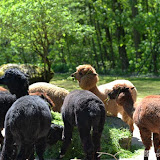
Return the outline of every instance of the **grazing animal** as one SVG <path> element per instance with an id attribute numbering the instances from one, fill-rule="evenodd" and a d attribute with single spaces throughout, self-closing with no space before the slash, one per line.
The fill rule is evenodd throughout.
<path id="1" fill-rule="evenodd" d="M 138 126 L 140 133 L 142 141 L 145 147 L 144 156 L 144 160 L 148 160 L 149 155 L 149 151 L 152 144 L 151 138 L 152 132 L 153 134 L 153 139 L 154 149 L 156 154 L 157 160 L 160 160 L 160 113 L 160 95 L 152 95 L 145 97 L 138 103 L 134 103 L 131 93 L 134 88 L 128 88 L 127 86 L 123 86 L 117 85 L 117 87 L 116 85 L 111 93 L 109 93 L 109 97 L 112 99 L 116 99 L 117 103 L 121 105 L 129 116 L 133 119 L 134 123 Z"/>
<path id="2" fill-rule="evenodd" d="M 100 158 L 96 157 L 98 156 L 97 152 L 100 151 L 100 140 L 104 125 L 105 121 L 105 110 L 103 102 L 94 94 L 89 91 L 83 90 L 77 90 L 70 92 L 65 98 L 65 99 L 61 109 L 62 117 L 64 124 L 63 139 L 63 143 L 60 154 L 59 158 L 63 157 L 68 147 L 71 142 L 73 128 L 75 125 L 79 128 L 78 129 L 83 147 L 84 151 L 86 155 L 86 159 L 91 160 L 95 160 Z M 92 128 L 92 132 L 91 134 L 91 130 Z"/>
<path id="3" fill-rule="evenodd" d="M 2 148 L 4 137 L 2 135 L 1 131 L 3 130 L 4 126 L 5 116 L 8 110 L 11 106 L 16 100 L 17 99 L 16 96 L 11 94 L 11 93 L 5 91 L 1 91 L 3 92 L 0 92 L 0 143 Z"/>
<path id="4" fill-rule="evenodd" d="M 47 137 L 47 145 L 51 146 L 51 145 L 55 144 L 59 141 L 62 141 L 62 136 L 63 126 L 62 126 L 55 124 L 52 123 L 48 134 Z"/>
<path id="5" fill-rule="evenodd" d="M 5 116 L 7 112 L 11 106 L 17 99 L 15 95 L 13 95 L 6 90 L 7 91 L 4 91 L 0 92 L 0 143 L 2 148 L 4 138 L 1 133 L 2 129 L 3 131 L 4 126 Z M 53 101 L 48 97 L 46 93 L 38 92 L 34 92 L 36 93 L 30 93 L 30 95 L 37 95 L 44 99 L 48 102 L 52 109 L 55 106 Z"/>
<path id="6" fill-rule="evenodd" d="M 75 77 L 76 81 L 77 79 L 79 83 L 79 85 L 82 89 L 91 91 L 92 92 L 96 95 L 104 102 L 107 115 L 109 115 L 117 117 L 119 112 L 122 116 L 122 120 L 128 124 L 132 133 L 134 129 L 132 119 L 127 115 L 123 108 L 124 107 L 119 106 L 113 98 L 113 100 L 109 100 L 108 97 L 108 93 L 112 90 L 115 85 L 119 84 L 123 85 L 127 85 L 129 87 L 134 87 L 134 89 L 132 91 L 132 96 L 134 101 L 136 101 L 137 93 L 137 91 L 133 84 L 130 81 L 126 80 L 116 80 L 109 83 L 104 84 L 97 87 L 97 85 L 96 85 L 99 79 L 95 69 L 90 65 L 80 65 L 76 68 L 76 72 L 73 73 L 72 76 Z"/>
<path id="7" fill-rule="evenodd" d="M 1 160 L 5 160 L 16 159 L 14 158 L 23 160 L 27 159 L 34 160 L 34 146 L 38 156 L 40 160 L 44 160 L 43 156 L 44 150 L 45 152 L 46 140 L 47 136 L 50 129 L 51 123 L 51 115 L 49 107 L 46 101 L 40 97 L 35 95 L 28 95 L 28 80 L 24 73 L 15 68 L 6 70 L 5 75 L 0 78 L 0 84 L 6 85 L 11 93 L 16 95 L 17 100 L 15 101 L 9 109 L 5 117 L 5 133 L 4 144 L 2 150 L 1 156 Z M 15 150 L 15 142 L 16 144 L 18 153 L 12 154 Z"/>
<path id="8" fill-rule="evenodd" d="M 55 105 L 56 106 L 52 108 L 53 110 L 54 111 L 59 112 L 61 111 L 61 107 L 63 103 L 65 96 L 70 92 L 65 89 L 60 87 L 58 87 L 55 85 L 44 82 L 38 82 L 36 83 L 35 83 L 29 86 L 29 93 L 40 92 L 46 93 L 54 103 Z"/>

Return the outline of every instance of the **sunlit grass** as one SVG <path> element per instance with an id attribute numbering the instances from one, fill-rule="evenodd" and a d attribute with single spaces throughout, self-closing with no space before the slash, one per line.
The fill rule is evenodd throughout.
<path id="1" fill-rule="evenodd" d="M 137 100 L 139 101 L 139 100 L 148 95 L 155 94 L 160 94 L 160 78 L 156 78 L 140 77 L 116 77 L 104 75 L 99 75 L 99 81 L 97 85 L 99 85 L 107 83 L 117 79 L 126 79 L 131 81 L 135 86 L 137 88 L 138 94 Z M 49 82 L 56 85 L 60 87 L 62 87 L 70 91 L 77 89 L 80 89 L 77 81 L 73 81 L 71 76 L 71 73 L 67 73 L 63 74 L 59 73 L 55 73 L 55 75 L 51 81 Z"/>
<path id="2" fill-rule="evenodd" d="M 66 89 L 69 91 L 75 90 L 76 89 L 80 89 L 78 84 L 76 80 L 75 82 L 70 75 L 72 74 L 67 73 L 61 74 L 63 73 L 55 73 L 54 77 L 53 78 L 50 82 L 50 83 Z"/>

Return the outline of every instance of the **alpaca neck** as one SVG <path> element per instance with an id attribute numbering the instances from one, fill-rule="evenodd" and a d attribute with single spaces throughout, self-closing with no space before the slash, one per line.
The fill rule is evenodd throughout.
<path id="1" fill-rule="evenodd" d="M 129 116 L 129 117 L 133 119 L 133 114 L 135 110 L 133 103 L 131 104 L 130 102 L 127 106 L 127 103 L 125 107 L 123 106 L 125 111 Z"/>
<path id="2" fill-rule="evenodd" d="M 125 96 L 125 101 L 122 101 L 124 102 L 118 105 L 124 106 L 123 107 L 125 111 L 132 120 L 133 118 L 133 114 L 135 110 L 134 106 L 134 102 L 132 98 L 132 96 L 127 96 L 126 98 Z"/>
<path id="3" fill-rule="evenodd" d="M 17 99 L 23 96 L 28 95 L 29 95 L 28 91 L 22 91 L 14 94 L 16 94 L 16 97 Z"/>
<path id="4" fill-rule="evenodd" d="M 88 91 L 91 91 L 93 93 L 103 101 L 104 101 L 105 98 L 106 100 L 106 95 L 105 95 L 102 93 L 100 91 L 97 86 L 95 86 Z"/>
<path id="5" fill-rule="evenodd" d="M 101 94 L 97 87 L 98 86 L 95 86 L 88 91 L 90 91 L 96 95 L 99 96 Z"/>

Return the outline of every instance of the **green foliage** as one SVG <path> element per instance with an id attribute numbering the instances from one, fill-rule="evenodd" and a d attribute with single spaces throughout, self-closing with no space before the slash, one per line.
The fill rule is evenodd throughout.
<path id="1" fill-rule="evenodd" d="M 77 65 L 87 63 L 92 64 L 96 69 L 109 74 L 121 72 L 123 74 L 127 73 L 130 74 L 134 73 L 143 74 L 151 73 L 157 75 L 160 71 L 160 64 L 158 63 L 160 58 L 160 49 L 159 45 L 160 41 L 159 37 L 160 23 L 160 14 L 159 10 L 160 6 L 160 2 L 156 0 L 149 0 L 145 2 L 141 1 L 127 0 L 116 0 L 112 1 L 106 0 L 88 0 L 90 1 L 82 0 L 55 0 L 54 2 L 50 0 L 28 0 L 24 1 L 8 0 L 1 0 L 0 9 L 0 35 L 0 49 L 1 55 L 0 60 L 0 64 L 9 63 L 43 63 L 45 70 L 51 71 L 52 66 L 58 71 L 67 72 Z"/>
<path id="2" fill-rule="evenodd" d="M 73 65 L 73 66 L 61 63 L 57 64 L 53 64 L 52 68 L 53 68 L 55 72 L 63 73 L 72 72 L 73 70 L 73 68 L 77 67 Z"/>
<path id="3" fill-rule="evenodd" d="M 129 130 L 129 129 L 120 128 L 118 129 L 110 127 L 106 121 L 104 128 L 104 129 L 101 140 L 101 151 L 104 152 L 109 153 L 114 155 L 115 153 L 120 152 L 118 155 L 118 157 L 129 157 L 133 156 L 135 151 L 137 148 L 132 151 L 126 150 L 121 147 L 119 141 L 123 138 L 131 138 L 131 134 Z M 84 154 L 80 140 L 79 134 L 77 128 L 75 127 L 73 132 L 72 141 L 72 142 L 67 151 L 64 158 L 62 159 L 67 159 L 65 160 L 76 158 L 84 158 Z M 49 159 L 58 157 L 58 154 L 62 144 L 63 143 L 59 142 L 58 143 L 52 146 L 46 150 L 45 154 L 45 158 Z M 63 125 L 61 114 L 57 112 L 52 112 L 52 116 L 53 120 L 52 122 L 56 124 Z M 102 158 L 112 158 L 109 156 L 103 155 Z"/>
<path id="4" fill-rule="evenodd" d="M 62 119 L 62 117 L 60 113 L 51 111 L 52 119 L 52 123 L 63 126 L 64 125 Z"/>

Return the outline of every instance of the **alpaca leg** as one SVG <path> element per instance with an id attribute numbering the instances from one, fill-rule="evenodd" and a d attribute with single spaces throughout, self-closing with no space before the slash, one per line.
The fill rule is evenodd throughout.
<path id="1" fill-rule="evenodd" d="M 84 112 L 82 113 L 77 114 L 77 124 L 80 135 L 80 137 L 83 147 L 84 151 L 86 155 L 86 159 L 89 160 L 93 160 L 94 158 L 94 151 L 91 135 L 90 133 L 91 129 L 91 122 L 88 116 L 88 113 Z"/>
<path id="2" fill-rule="evenodd" d="M 30 157 L 34 156 L 33 155 L 34 145 L 32 144 L 27 144 L 23 142 L 20 146 L 20 152 L 18 153 L 17 160 L 25 160 L 29 158 L 29 159 L 30 160 Z"/>
<path id="3" fill-rule="evenodd" d="M 45 151 L 46 145 L 46 139 L 44 138 L 40 138 L 42 139 L 38 139 L 38 141 L 36 143 L 36 152 L 38 156 L 39 160 L 44 160 L 43 155 Z"/>
<path id="4" fill-rule="evenodd" d="M 30 148 L 30 155 L 28 156 L 28 160 L 34 160 L 35 158 L 34 153 L 35 149 L 34 151 L 34 146 Z"/>
<path id="5" fill-rule="evenodd" d="M 100 140 L 102 132 L 100 132 L 97 128 L 93 127 L 92 139 L 94 147 L 94 152 L 95 156 L 94 154 L 96 160 L 101 159 L 99 158 L 98 157 L 98 153 L 96 152 L 100 151 Z"/>
<path id="6" fill-rule="evenodd" d="M 148 160 L 149 155 L 149 151 L 152 144 L 151 141 L 151 133 L 148 129 L 144 128 L 139 128 L 142 141 L 145 147 L 144 154 L 144 160 Z"/>
<path id="7" fill-rule="evenodd" d="M 90 133 L 91 127 L 79 127 L 78 125 L 78 131 L 79 129 L 80 136 L 84 151 L 86 154 L 86 159 L 89 160 L 94 160 L 94 150 L 92 142 L 91 134 Z"/>
<path id="8" fill-rule="evenodd" d="M 98 153 L 96 152 L 100 151 L 100 141 L 102 133 L 104 127 L 105 119 L 105 111 L 103 112 L 102 110 L 101 114 L 101 118 L 100 120 L 98 119 L 94 119 L 93 126 L 92 141 L 93 141 L 95 156 L 94 156 L 96 160 L 101 159 L 98 157 Z"/>
<path id="9" fill-rule="evenodd" d="M 63 138 L 63 144 L 62 145 L 60 154 L 58 158 L 62 158 L 65 154 L 69 145 L 70 145 L 72 136 L 73 126 L 71 126 L 71 125 L 68 121 L 64 120 L 64 125 L 63 136 L 62 140 Z"/>
<path id="10" fill-rule="evenodd" d="M 129 125 L 129 127 L 132 134 L 134 129 L 133 122 L 133 121 L 124 110 L 122 113 L 122 120 Z"/>
<path id="11" fill-rule="evenodd" d="M 13 137 L 9 129 L 7 127 L 6 130 L 6 135 L 4 140 L 4 144 L 2 150 L 1 156 L 0 159 L 3 160 L 13 160 L 13 155 L 12 157 L 13 153 Z"/>
<path id="12" fill-rule="evenodd" d="M 23 144 L 21 145 L 20 146 L 20 150 L 17 157 L 17 160 L 24 160 L 28 157 L 25 156 L 25 145 Z"/>
<path id="13" fill-rule="evenodd" d="M 157 160 L 160 160 L 160 135 L 156 133 L 153 133 L 153 137 L 154 149 L 156 154 Z"/>
<path id="14" fill-rule="evenodd" d="M 4 137 L 2 135 L 1 131 L 3 130 L 1 128 L 0 133 L 0 139 L 1 149 L 3 145 Z"/>
<path id="15" fill-rule="evenodd" d="M 26 150 L 25 154 L 26 152 L 26 158 L 27 156 L 28 160 L 34 160 L 34 145 L 30 144 L 29 144 L 27 145 L 26 146 Z"/>

